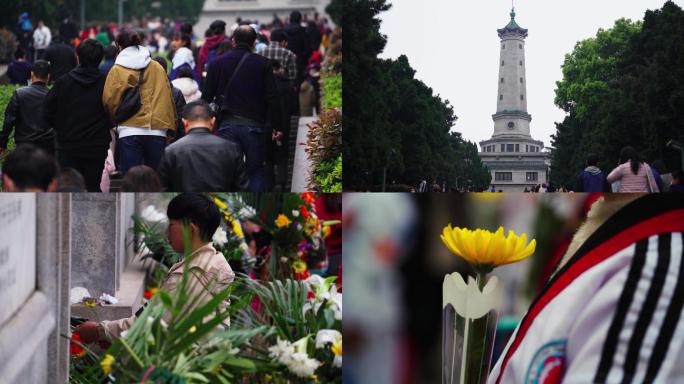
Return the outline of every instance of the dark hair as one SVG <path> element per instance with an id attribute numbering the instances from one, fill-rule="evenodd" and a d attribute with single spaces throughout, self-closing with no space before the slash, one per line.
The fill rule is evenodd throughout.
<path id="1" fill-rule="evenodd" d="M 103 47 L 97 40 L 91 39 L 87 39 L 78 46 L 76 51 L 79 59 L 80 66 L 84 67 L 93 68 L 97 68 L 102 60 L 103 54 Z"/>
<path id="2" fill-rule="evenodd" d="M 188 220 L 199 227 L 200 235 L 203 241 L 210 241 L 219 225 L 220 225 L 221 215 L 219 210 L 214 203 L 208 196 L 197 193 L 182 193 L 173 198 L 170 202 L 167 209 L 167 215 L 169 219 L 178 220 Z"/>
<path id="3" fill-rule="evenodd" d="M 185 65 L 184 65 L 179 68 L 177 73 L 176 78 L 190 78 L 194 80 L 194 75 L 193 71 L 189 66 Z"/>
<path id="4" fill-rule="evenodd" d="M 18 47 L 15 52 L 14 57 L 15 55 L 15 59 L 18 59 L 26 57 L 26 52 L 23 48 L 19 47 Z"/>
<path id="5" fill-rule="evenodd" d="M 59 173 L 57 181 L 58 185 L 57 192 L 86 192 L 85 181 L 83 177 L 79 172 L 72 168 L 62 168 Z"/>
<path id="6" fill-rule="evenodd" d="M 240 45 L 247 46 L 251 47 L 254 43 L 257 37 L 256 31 L 250 26 L 246 25 L 237 28 L 234 32 L 233 37 L 235 41 L 236 45 Z"/>
<path id="7" fill-rule="evenodd" d="M 144 165 L 140 165 L 132 167 L 128 170 L 122 180 L 122 183 L 120 189 L 121 192 L 161 192 L 162 188 L 160 180 L 156 172 L 151 167 Z"/>
<path id="8" fill-rule="evenodd" d="M 300 12 L 296 10 L 295 10 L 291 12 L 290 17 L 290 22 L 293 23 L 300 23 L 302 19 L 302 16 Z"/>
<path id="9" fill-rule="evenodd" d="M 207 29 L 204 34 L 204 37 L 207 38 L 212 36 L 213 35 L 213 31 L 211 29 Z"/>
<path id="10" fill-rule="evenodd" d="M 166 73 L 167 71 L 168 65 L 168 61 L 163 57 L 161 56 L 157 56 L 153 58 L 153 60 L 160 64 L 162 68 Z"/>
<path id="11" fill-rule="evenodd" d="M 175 40 L 179 40 L 183 41 L 183 45 L 184 47 L 191 48 L 191 37 L 189 34 L 181 32 L 175 32 L 172 39 Z"/>
<path id="12" fill-rule="evenodd" d="M 185 24 L 184 22 L 180 28 L 180 30 L 181 32 L 188 35 L 189 36 L 191 36 L 193 31 L 193 27 L 191 23 L 187 22 Z"/>
<path id="13" fill-rule="evenodd" d="M 593 153 L 588 155 L 586 161 L 589 166 L 596 166 L 598 163 L 598 157 L 597 155 Z"/>
<path id="14" fill-rule="evenodd" d="M 271 32 L 270 37 L 271 41 L 275 42 L 279 42 L 286 41 L 288 37 L 285 31 L 281 29 L 276 29 Z"/>
<path id="15" fill-rule="evenodd" d="M 189 103 L 184 106 L 183 111 L 183 118 L 189 121 L 196 121 L 200 120 L 205 121 L 210 119 L 213 117 L 213 113 L 211 107 L 206 101 L 200 99 Z"/>
<path id="16" fill-rule="evenodd" d="M 116 46 L 110 44 L 106 46 L 105 45 L 103 52 L 104 60 L 111 61 L 111 60 L 115 60 L 118 53 Z"/>
<path id="17" fill-rule="evenodd" d="M 55 178 L 57 174 L 57 164 L 52 156 L 43 150 L 29 143 L 18 145 L 15 150 L 6 157 L 3 169 L 4 174 L 14 182 L 18 189 L 23 190 L 30 188 L 37 188 L 46 191 L 50 184 Z"/>
<path id="18" fill-rule="evenodd" d="M 220 20 L 215 20 L 215 21 L 211 23 L 209 28 L 212 32 L 212 35 L 216 35 L 225 34 L 225 30 L 226 24 L 224 21 Z"/>
<path id="19" fill-rule="evenodd" d="M 44 60 L 36 60 L 32 66 L 31 71 L 34 75 L 40 79 L 47 79 L 50 72 L 50 64 L 48 61 Z"/>
<path id="20" fill-rule="evenodd" d="M 630 146 L 624 146 L 620 152 L 619 159 L 620 165 L 630 160 L 630 165 L 632 172 L 637 176 L 639 168 L 641 161 L 638 152 L 634 148 Z"/>
<path id="21" fill-rule="evenodd" d="M 141 39 L 140 35 L 136 32 L 129 29 L 125 29 L 120 31 L 116 38 L 116 44 L 122 49 L 128 48 L 128 47 L 141 45 Z"/>

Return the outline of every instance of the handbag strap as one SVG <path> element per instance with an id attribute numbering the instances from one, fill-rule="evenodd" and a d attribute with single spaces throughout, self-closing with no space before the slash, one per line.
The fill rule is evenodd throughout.
<path id="1" fill-rule="evenodd" d="M 139 80 L 137 85 L 135 86 L 139 88 L 140 86 L 143 82 L 143 78 L 144 72 L 146 68 L 144 68 L 140 70 L 139 76 Z"/>
<path id="2" fill-rule="evenodd" d="M 247 58 L 247 57 L 252 53 L 248 52 L 244 55 L 243 55 L 240 61 L 236 67 L 236 68 L 232 74 L 231 78 L 229 80 L 228 84 L 227 84 L 225 92 L 229 91 L 231 85 L 243 63 L 245 62 Z"/>

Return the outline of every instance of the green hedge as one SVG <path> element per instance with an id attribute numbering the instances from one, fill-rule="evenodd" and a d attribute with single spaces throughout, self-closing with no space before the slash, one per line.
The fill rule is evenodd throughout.
<path id="1" fill-rule="evenodd" d="M 314 172 L 313 178 L 315 183 L 320 189 L 322 191 L 328 193 L 342 192 L 342 155 L 340 154 L 335 161 L 325 162 L 320 163 Z"/>
<path id="2" fill-rule="evenodd" d="M 15 85 L 0 85 L 0 128 L 4 124 L 4 120 L 5 110 L 10 100 L 13 93 L 19 86 Z M 14 135 L 12 134 L 9 141 L 8 145 L 8 149 L 11 150 L 14 148 Z"/>
<path id="3" fill-rule="evenodd" d="M 335 108 L 342 108 L 342 74 L 335 74 L 333 75 L 329 74 L 323 78 L 323 109 L 325 110 Z"/>

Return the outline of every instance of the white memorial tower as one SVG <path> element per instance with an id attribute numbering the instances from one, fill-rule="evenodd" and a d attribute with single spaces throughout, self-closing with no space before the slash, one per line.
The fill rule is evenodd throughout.
<path id="1" fill-rule="evenodd" d="M 543 151 L 544 146 L 542 141 L 534 140 L 530 133 L 531 116 L 527 111 L 527 100 L 525 66 L 525 39 L 528 35 L 528 30 L 520 27 L 515 20 L 515 12 L 512 8 L 510 22 L 503 28 L 497 30 L 500 38 L 500 56 L 496 113 L 492 115 L 494 123 L 494 131 L 491 139 L 480 142 L 480 157 L 492 174 L 492 183 L 497 191 L 512 192 L 522 192 L 525 188 L 547 182 L 548 154 Z"/>

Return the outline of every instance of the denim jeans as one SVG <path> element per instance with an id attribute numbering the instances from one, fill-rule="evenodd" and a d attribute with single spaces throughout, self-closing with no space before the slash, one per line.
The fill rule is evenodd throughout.
<path id="1" fill-rule="evenodd" d="M 132 167 L 140 165 L 147 165 L 156 171 L 165 147 L 166 141 L 165 137 L 157 136 L 135 135 L 137 136 L 129 136 L 118 139 L 118 143 L 120 159 L 120 173 L 123 175 Z"/>
<path id="2" fill-rule="evenodd" d="M 219 136 L 232 142 L 238 145 L 240 149 L 245 156 L 246 169 L 249 182 L 248 190 L 251 192 L 262 192 L 266 190 L 265 167 L 266 141 L 264 135 L 264 129 L 260 127 L 236 125 L 228 123 L 222 123 L 218 131 Z"/>

